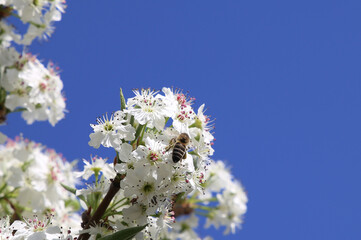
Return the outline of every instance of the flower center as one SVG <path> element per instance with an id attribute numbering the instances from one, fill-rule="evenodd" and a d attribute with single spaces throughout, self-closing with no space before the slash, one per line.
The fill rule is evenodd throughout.
<path id="1" fill-rule="evenodd" d="M 148 154 L 147 159 L 152 163 L 153 163 L 159 160 L 160 160 L 160 158 L 158 154 L 158 153 L 152 151 Z"/>
<path id="2" fill-rule="evenodd" d="M 178 174 L 174 174 L 171 179 L 172 182 L 177 182 L 180 178 Z"/>
<path id="3" fill-rule="evenodd" d="M 231 213 L 229 213 L 227 217 L 230 221 L 231 220 L 235 217 L 235 214 Z"/>
<path id="4" fill-rule="evenodd" d="M 180 121 L 182 122 L 188 119 L 192 119 L 193 117 L 193 111 L 191 110 L 183 109 L 185 108 L 181 107 L 181 111 L 177 114 L 176 118 Z"/>
<path id="5" fill-rule="evenodd" d="M 127 166 L 128 169 L 134 169 L 134 164 L 132 163 L 128 163 Z"/>
<path id="6" fill-rule="evenodd" d="M 153 184 L 149 183 L 145 183 L 145 185 L 143 187 L 143 192 L 146 193 L 146 194 L 154 191 L 154 187 Z"/>
<path id="7" fill-rule="evenodd" d="M 146 112 L 153 112 L 153 108 L 148 106 L 147 106 L 142 109 Z"/>
<path id="8" fill-rule="evenodd" d="M 177 94 L 177 98 L 176 96 L 178 103 L 182 106 L 186 106 L 186 98 L 184 94 Z"/>
<path id="9" fill-rule="evenodd" d="M 113 125 L 108 122 L 106 122 L 104 126 L 105 131 L 113 131 L 114 129 Z"/>
<path id="10" fill-rule="evenodd" d="M 57 174 L 55 169 L 54 168 L 53 166 L 50 170 L 50 173 L 48 175 L 48 179 L 49 183 L 52 183 L 58 180 Z"/>
<path id="11" fill-rule="evenodd" d="M 40 91 L 44 92 L 46 90 L 47 86 L 45 83 L 40 83 L 39 86 Z"/>

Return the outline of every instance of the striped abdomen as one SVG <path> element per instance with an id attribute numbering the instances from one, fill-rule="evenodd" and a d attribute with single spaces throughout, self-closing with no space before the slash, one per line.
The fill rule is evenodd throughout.
<path id="1" fill-rule="evenodd" d="M 184 156 L 186 151 L 186 147 L 182 144 L 183 143 L 177 142 L 174 147 L 173 149 L 172 158 L 174 163 L 176 163 L 181 160 Z"/>

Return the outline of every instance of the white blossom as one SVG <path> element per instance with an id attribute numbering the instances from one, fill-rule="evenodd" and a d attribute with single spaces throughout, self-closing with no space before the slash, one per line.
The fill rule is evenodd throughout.
<path id="1" fill-rule="evenodd" d="M 9 216 L 4 217 L 0 218 L 0 240 L 11 239 L 13 235 L 12 233 L 14 228 L 10 227 L 10 220 Z"/>
<path id="2" fill-rule="evenodd" d="M 53 126 L 64 117 L 65 107 L 65 100 L 62 94 L 63 84 L 52 63 L 49 63 L 47 67 L 46 67 L 34 56 L 28 53 L 19 54 L 12 48 L 8 49 L 0 48 L 0 56 L 4 52 L 4 57 L 0 62 L 3 61 L 6 65 L 1 70 L 0 87 L 4 88 L 9 93 L 6 97 L 5 105 L 11 112 L 18 108 L 23 108 L 22 117 L 26 120 L 28 124 L 32 124 L 35 121 L 41 121 L 48 120 Z"/>
<path id="3" fill-rule="evenodd" d="M 0 133 L 0 144 L 6 143 L 5 142 L 7 138 L 7 136 L 1 132 Z"/>
<path id="4" fill-rule="evenodd" d="M 4 0 L 0 3 L 5 7 L 10 7 L 7 9 L 14 13 L 24 24 L 29 25 L 25 33 L 20 37 L 14 38 L 10 40 L 14 41 L 19 44 L 30 45 L 35 38 L 46 39 L 51 36 L 54 30 L 53 22 L 61 20 L 61 16 L 64 12 L 66 6 L 64 0 L 37 0 L 33 1 L 25 0 Z"/>
<path id="5" fill-rule="evenodd" d="M 24 219 L 24 221 L 15 221 L 13 225 L 12 226 L 14 230 L 16 230 L 14 237 L 14 239 L 42 240 L 47 239 L 54 239 L 59 238 L 61 234 L 61 229 L 57 226 L 53 226 L 51 225 L 52 217 L 46 217 L 46 218 L 42 220 L 38 219 L 38 217 L 35 217 L 31 219 Z"/>
<path id="6" fill-rule="evenodd" d="M 91 162 L 86 161 L 88 160 L 83 159 L 84 166 L 84 170 L 80 172 L 76 172 L 75 175 L 76 177 L 80 178 L 80 177 L 86 180 L 89 179 L 90 176 L 94 175 L 99 176 L 101 172 L 107 179 L 109 179 L 115 176 L 115 172 L 111 165 L 111 164 L 106 163 L 106 159 L 105 159 L 98 157 L 91 157 Z"/>
<path id="7" fill-rule="evenodd" d="M 118 149 L 121 144 L 120 138 L 125 140 L 129 141 L 134 139 L 135 130 L 130 124 L 122 125 L 127 122 L 123 118 L 123 114 L 119 111 L 111 115 L 110 119 L 105 115 L 103 119 L 99 118 L 97 119 L 98 125 L 90 124 L 94 131 L 95 132 L 90 134 L 90 138 L 89 145 L 95 148 L 99 148 L 100 145 L 103 145 L 105 147 L 112 147 Z"/>
<path id="8" fill-rule="evenodd" d="M 223 162 L 217 161 L 210 165 L 210 169 L 207 173 L 206 188 L 206 192 L 205 196 L 211 197 L 212 193 L 216 193 L 216 198 L 218 202 L 218 206 L 210 212 L 206 222 L 206 227 L 213 225 L 217 228 L 220 226 L 225 226 L 226 228 L 223 234 L 235 233 L 236 228 L 241 228 L 241 224 L 243 223 L 243 216 L 247 210 L 246 204 L 248 200 L 247 196 L 242 186 L 239 181 L 235 180 Z"/>
<path id="9" fill-rule="evenodd" d="M 152 91 L 149 89 L 142 89 L 141 92 L 134 90 L 136 96 L 132 98 L 128 99 L 127 105 L 128 109 L 124 111 L 130 114 L 134 116 L 134 117 L 140 124 L 145 125 L 145 124 L 150 128 L 154 127 L 159 130 L 163 130 L 165 123 L 165 117 L 171 116 L 167 109 L 165 104 L 161 98 L 155 97 L 156 92 Z"/>
<path id="10" fill-rule="evenodd" d="M 132 146 L 131 145 L 127 143 L 123 143 L 117 150 L 119 150 L 119 153 L 118 157 L 121 162 L 117 164 L 116 165 L 114 168 L 117 172 L 118 173 L 125 174 L 128 170 L 129 169 L 134 169 L 134 165 L 139 159 L 139 158 L 133 150 Z"/>
<path id="11" fill-rule="evenodd" d="M 35 213 L 39 214 L 48 213 L 56 213 L 57 217 L 62 217 L 66 215 L 71 219 L 74 215 L 72 207 L 66 207 L 65 201 L 76 201 L 75 196 L 70 194 L 61 184 L 71 187 L 74 187 L 77 181 L 73 174 L 73 164 L 66 162 L 62 156 L 51 149 L 48 149 L 42 145 L 19 137 L 14 140 L 8 139 L 5 144 L 0 146 L 0 181 L 4 187 L 3 192 L 10 192 L 17 188 L 16 193 L 9 200 L 18 204 L 24 208 L 23 215 L 29 217 Z M 3 211 L 0 206 L 0 213 Z M 56 223 L 59 219 L 55 218 Z M 68 226 L 72 226 L 70 223 Z"/>

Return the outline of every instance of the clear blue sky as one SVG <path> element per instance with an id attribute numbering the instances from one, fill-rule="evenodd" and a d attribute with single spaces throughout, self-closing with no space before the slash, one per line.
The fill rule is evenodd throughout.
<path id="1" fill-rule="evenodd" d="M 360 239 L 361 235 L 361 48 L 361 3 L 357 1 L 205 1 L 110 1 L 74 0 L 68 2 L 68 9 L 61 22 L 57 23 L 55 33 L 49 42 L 37 42 L 29 49 L 43 59 L 52 59 L 63 71 L 61 75 L 64 82 L 69 113 L 54 129 L 47 123 L 37 123 L 28 127 L 18 114 L 9 117 L 9 125 L 0 129 L 12 138 L 21 131 L 27 137 L 44 143 L 62 153 L 68 160 L 88 158 L 92 153 L 113 158 L 113 152 L 89 148 L 90 123 L 95 123 L 96 117 L 119 108 L 119 86 L 124 89 L 126 97 L 132 96 L 131 88 L 173 86 L 189 90 L 191 95 L 197 98 L 196 106 L 206 103 L 209 108 L 207 113 L 216 119 L 216 138 L 214 158 L 227 161 L 232 167 L 234 175 L 242 181 L 248 193 L 249 207 L 242 230 L 226 239 Z M 222 239 L 221 231 L 208 230 L 201 233 L 213 235 L 215 239 Z"/>

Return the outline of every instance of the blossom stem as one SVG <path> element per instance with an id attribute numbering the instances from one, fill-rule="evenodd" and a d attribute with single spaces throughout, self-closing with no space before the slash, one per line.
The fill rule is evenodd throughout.
<path id="1" fill-rule="evenodd" d="M 211 197 L 213 198 L 203 199 L 189 199 L 188 202 L 193 203 L 208 202 L 206 201 L 211 202 L 218 202 L 218 199 L 215 197 Z"/>
<path id="2" fill-rule="evenodd" d="M 202 209 L 203 210 L 210 211 L 214 208 L 211 207 L 199 205 L 194 205 L 192 206 L 196 209 Z"/>
<path id="3" fill-rule="evenodd" d="M 130 126 L 131 124 L 134 128 L 134 116 L 132 114 L 130 120 Z"/>
<path id="4" fill-rule="evenodd" d="M 136 138 L 132 141 L 131 145 L 135 144 L 137 141 L 137 140 L 141 133 L 144 125 L 139 124 L 136 130 L 135 137 Z"/>
<path id="5" fill-rule="evenodd" d="M 95 186 L 98 186 L 98 180 L 99 172 L 97 171 L 94 172 L 95 178 Z"/>
<path id="6" fill-rule="evenodd" d="M 139 147 L 139 144 L 141 144 L 143 138 L 146 128 L 147 123 L 146 123 L 143 128 L 142 131 L 140 138 L 138 140 L 137 144 Z"/>
<path id="7" fill-rule="evenodd" d="M 14 109 L 13 111 L 11 111 L 8 109 L 7 108 L 7 113 L 10 114 L 11 113 L 22 112 L 28 110 L 25 108 L 18 108 Z"/>
<path id="8" fill-rule="evenodd" d="M 21 19 L 19 15 L 13 12 L 11 12 L 11 16 L 15 17 L 19 19 Z"/>
<path id="9" fill-rule="evenodd" d="M 45 28 L 46 27 L 45 24 L 39 24 L 32 21 L 28 21 L 28 23 L 38 28 Z"/>
<path id="10" fill-rule="evenodd" d="M 110 212 L 105 214 L 104 217 L 115 216 L 113 215 L 118 215 L 122 214 L 122 211 L 118 211 L 116 212 Z"/>
<path id="11" fill-rule="evenodd" d="M 110 210 L 119 206 L 116 206 L 125 200 L 129 199 L 127 198 L 122 198 L 122 199 L 113 204 L 109 209 Z"/>
<path id="12" fill-rule="evenodd" d="M 196 215 L 198 215 L 203 216 L 208 218 L 209 216 L 210 215 L 200 211 L 195 211 Z"/>

